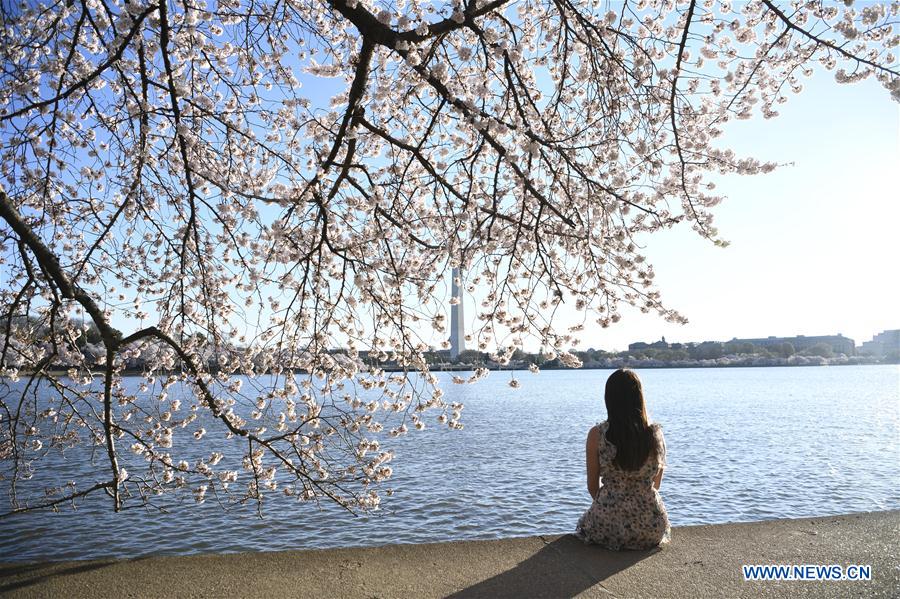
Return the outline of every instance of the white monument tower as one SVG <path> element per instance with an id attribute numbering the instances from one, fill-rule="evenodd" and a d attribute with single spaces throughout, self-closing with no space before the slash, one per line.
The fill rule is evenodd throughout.
<path id="1" fill-rule="evenodd" d="M 457 299 L 458 303 L 451 303 L 450 353 L 450 358 L 454 359 L 458 358 L 459 354 L 465 350 L 464 314 L 463 305 L 463 300 L 461 290 L 460 270 L 457 268 L 452 268 L 452 297 Z"/>

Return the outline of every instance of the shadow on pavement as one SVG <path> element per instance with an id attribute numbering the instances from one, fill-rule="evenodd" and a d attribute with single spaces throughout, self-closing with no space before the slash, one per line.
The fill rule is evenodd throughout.
<path id="1" fill-rule="evenodd" d="M 566 535 L 548 544 L 512 569 L 475 584 L 449 596 L 453 599 L 484 597 L 572 597 L 660 551 L 659 547 L 644 551 L 628 551 L 616 552 L 585 544 L 572 535 Z"/>
<path id="2" fill-rule="evenodd" d="M 52 563 L 30 564 L 11 564 L 0 566 L 0 593 L 6 593 L 42 582 L 49 579 L 81 573 L 103 568 L 116 563 L 114 560 L 89 562 L 77 565 L 61 563 L 57 565 Z"/>

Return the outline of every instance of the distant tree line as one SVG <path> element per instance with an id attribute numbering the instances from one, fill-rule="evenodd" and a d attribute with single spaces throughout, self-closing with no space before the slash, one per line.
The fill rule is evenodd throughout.
<path id="1" fill-rule="evenodd" d="M 797 358 L 805 358 L 830 360 L 840 358 L 831 346 L 822 342 L 798 351 L 791 342 L 762 346 L 747 342 L 722 342 L 708 341 L 699 343 L 673 344 L 665 348 L 652 347 L 614 352 L 590 348 L 582 351 L 572 349 L 571 353 L 578 357 L 585 367 L 608 367 L 610 363 L 630 363 L 638 361 L 646 361 L 676 364 L 722 360 L 727 358 L 769 360 L 775 365 L 793 358 L 795 363 L 808 363 Z M 510 362 L 511 367 L 526 367 L 533 365 L 543 369 L 566 368 L 558 357 L 549 357 L 541 352 L 531 353 L 520 349 L 515 351 Z M 427 356 L 430 364 L 452 364 L 493 365 L 490 354 L 473 350 L 467 350 L 460 353 L 457 359 L 452 360 L 443 352 L 432 352 Z M 893 352 L 879 359 L 856 359 L 852 361 L 863 363 L 900 363 L 900 352 Z"/>
<path id="2" fill-rule="evenodd" d="M 611 365 L 625 365 L 640 362 L 662 365 L 671 364 L 676 365 L 715 361 L 732 357 L 741 360 L 769 360 L 772 366 L 793 358 L 816 358 L 831 360 L 838 357 L 828 343 L 818 343 L 799 351 L 789 342 L 765 346 L 739 341 L 721 342 L 707 341 L 698 343 L 674 343 L 664 347 L 650 347 L 614 352 L 591 348 L 586 350 L 570 350 L 586 368 L 605 368 Z M 74 329 L 81 332 L 67 341 L 66 351 L 59 352 L 61 356 L 81 354 L 88 364 L 100 365 L 102 361 L 101 333 L 93 323 L 82 323 Z M 465 350 L 453 360 L 446 350 L 426 352 L 425 359 L 431 368 L 440 369 L 444 367 L 463 368 L 467 366 L 494 368 L 500 366 L 487 351 Z M 568 368 L 556 355 L 540 352 L 532 353 L 517 349 L 512 355 L 508 367 L 513 369 L 535 367 L 542 369 Z M 30 316 L 18 315 L 0 322 L 0 329 L 5 339 L 17 339 L 16 331 L 29 330 L 33 337 L 42 338 L 41 329 L 46 327 L 42 320 Z M 399 366 L 392 360 L 367 352 L 361 352 L 358 359 L 361 364 L 373 368 L 395 369 Z M 878 359 L 873 358 L 854 360 L 860 363 L 900 363 L 900 352 L 894 351 Z M 141 356 L 127 360 L 127 370 L 142 371 L 146 362 Z M 211 371 L 217 370 L 218 356 L 210 354 L 203 357 Z M 8 347 L 2 356 L 5 363 L 12 362 L 15 347 Z M 72 366 L 64 360 L 57 360 L 54 366 L 64 368 Z M 345 349 L 334 349 L 329 352 L 333 355 L 347 355 Z M 239 354 L 246 350 L 238 347 L 229 348 L 228 353 Z M 8 329 L 13 331 L 13 335 L 5 335 Z"/>

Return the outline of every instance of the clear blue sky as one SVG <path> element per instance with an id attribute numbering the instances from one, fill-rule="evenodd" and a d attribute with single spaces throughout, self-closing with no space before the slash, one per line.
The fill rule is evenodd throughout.
<path id="1" fill-rule="evenodd" d="M 724 178 L 716 182 L 729 199 L 716 208 L 718 228 L 731 245 L 723 250 L 702 239 L 685 226 L 646 238 L 648 259 L 654 264 L 665 303 L 690 318 L 688 325 L 672 325 L 655 315 L 625 309 L 623 321 L 605 330 L 587 321 L 580 348 L 625 349 L 630 342 L 658 340 L 663 334 L 668 341 L 726 340 L 737 337 L 843 334 L 861 343 L 884 329 L 900 328 L 900 278 L 897 265 L 900 248 L 900 108 L 874 79 L 855 85 L 838 85 L 829 73 L 818 70 L 802 92 L 780 107 L 781 117 L 768 121 L 761 118 L 729 123 L 719 145 L 762 160 L 793 163 L 765 176 Z M 305 91 L 318 98 L 329 96 L 340 83 L 304 76 Z M 465 309 L 470 319 L 475 313 L 474 299 L 468 298 Z M 118 320 L 124 331 L 132 328 Z"/>
<path id="2" fill-rule="evenodd" d="M 646 253 L 655 270 L 665 303 L 690 318 L 688 325 L 673 325 L 654 315 L 624 308 L 622 321 L 605 330 L 587 320 L 579 348 L 626 349 L 629 342 L 658 340 L 663 335 L 669 342 L 715 340 L 745 337 L 844 334 L 860 344 L 884 329 L 900 328 L 900 276 L 896 275 L 900 251 L 900 107 L 889 94 L 874 78 L 855 85 L 837 85 L 832 74 L 817 67 L 812 78 L 804 81 L 804 91 L 779 107 L 780 117 L 768 120 L 756 115 L 750 120 L 727 123 L 718 145 L 761 160 L 788 164 L 767 175 L 719 177 L 715 183 L 728 200 L 716 208 L 716 226 L 731 245 L 725 249 L 714 246 L 684 226 L 646 238 Z M 304 91 L 319 99 L 329 97 L 340 83 L 306 76 Z M 470 329 L 476 299 L 466 298 L 466 314 Z M 569 322 L 564 314 L 559 324 L 577 322 L 573 311 Z M 525 349 L 536 350 L 539 342 L 533 340 Z"/>
<path id="3" fill-rule="evenodd" d="M 730 198 L 716 209 L 718 229 L 731 245 L 723 250 L 700 238 L 686 226 L 647 238 L 648 259 L 655 265 L 664 301 L 691 319 L 688 325 L 672 325 L 655 316 L 630 311 L 611 329 L 585 330 L 581 348 L 625 349 L 631 341 L 658 339 L 665 334 L 667 341 L 725 340 L 738 337 L 844 334 L 860 344 L 885 328 L 900 328 L 900 201 L 900 106 L 890 100 L 888 93 L 873 79 L 856 85 L 838 85 L 827 72 L 817 72 L 805 85 L 804 91 L 780 107 L 781 117 L 729 123 L 719 144 L 764 160 L 795 163 L 763 176 L 721 178 L 717 185 Z"/>

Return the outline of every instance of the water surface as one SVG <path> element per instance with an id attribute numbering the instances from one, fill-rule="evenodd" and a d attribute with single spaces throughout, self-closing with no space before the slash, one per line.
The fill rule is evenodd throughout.
<path id="1" fill-rule="evenodd" d="M 444 385 L 446 401 L 464 401 L 464 431 L 454 431 L 435 426 L 394 441 L 393 497 L 385 497 L 380 512 L 355 518 L 339 508 L 275 500 L 267 505 L 261 520 L 253 508 L 233 507 L 226 510 L 211 501 L 199 506 L 187 499 L 168 513 L 142 509 L 113 514 L 107 498 L 85 501 L 77 511 L 31 513 L 0 520 L 0 561 L 62 559 L 357 546 L 508 537 L 570 532 L 589 501 L 584 478 L 584 440 L 590 426 L 606 417 L 601 394 L 609 370 L 518 373 L 522 388 L 509 388 L 510 373 L 492 372 L 487 379 L 471 386 Z M 662 424 L 668 447 L 668 464 L 661 491 L 673 525 L 761 520 L 900 508 L 900 366 L 847 366 L 794 368 L 665 369 L 640 371 L 651 417 Z M 66 465 L 73 474 L 86 466 L 73 459 Z"/>

